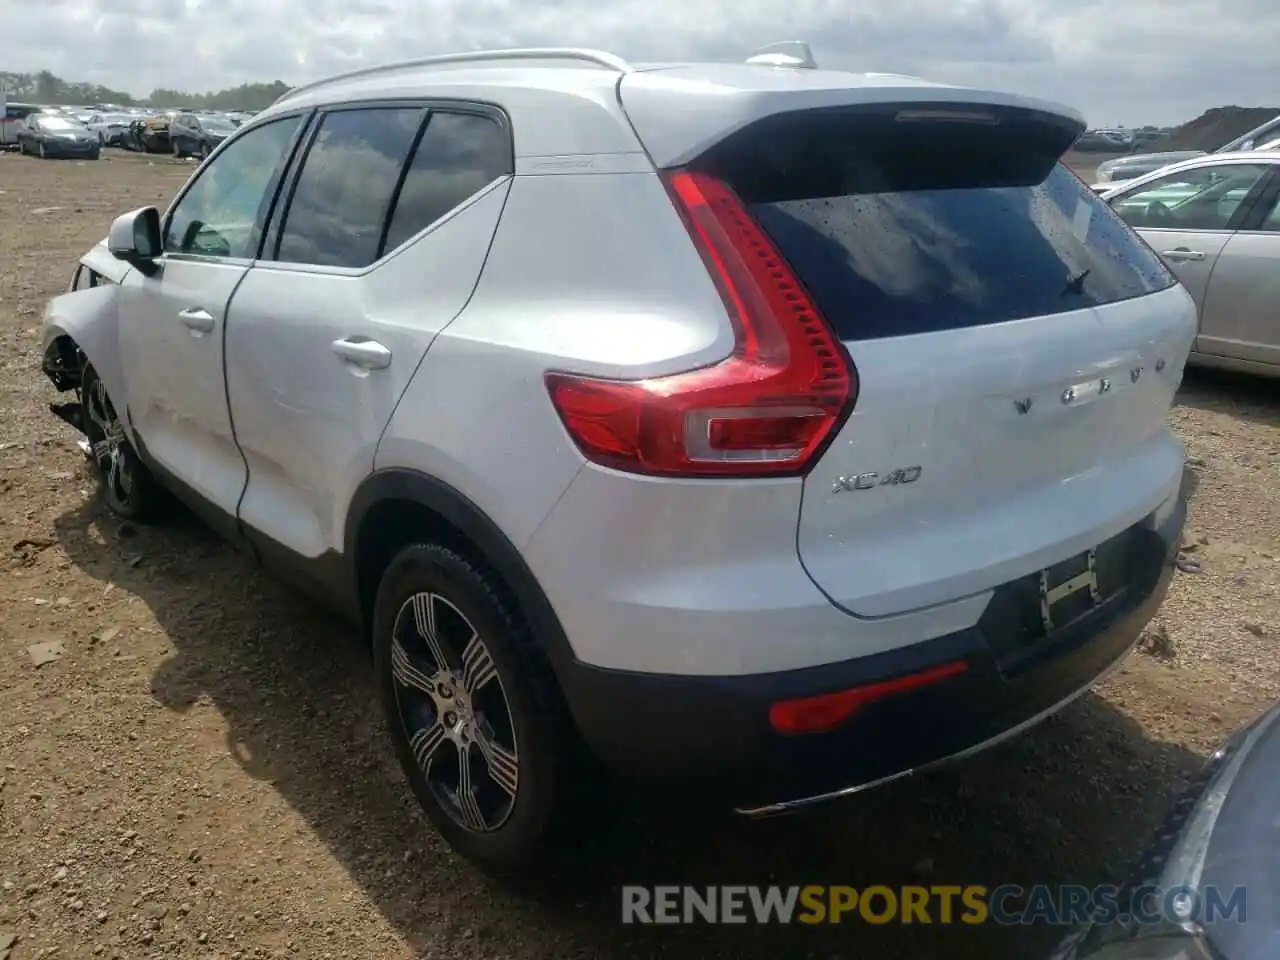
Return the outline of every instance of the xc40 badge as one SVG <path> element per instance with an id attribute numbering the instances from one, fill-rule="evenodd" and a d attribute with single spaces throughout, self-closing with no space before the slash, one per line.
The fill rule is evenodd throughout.
<path id="1" fill-rule="evenodd" d="M 922 473 L 922 466 L 917 465 L 896 469 L 884 474 L 873 472 L 838 477 L 833 481 L 832 494 L 848 491 L 873 489 L 885 485 L 899 485 L 912 483 L 918 480 Z"/>

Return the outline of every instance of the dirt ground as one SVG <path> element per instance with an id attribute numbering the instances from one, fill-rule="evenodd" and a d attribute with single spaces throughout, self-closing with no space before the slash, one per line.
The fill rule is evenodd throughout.
<path id="1" fill-rule="evenodd" d="M 0 413 L 0 546 L 8 554 L 0 594 L 0 954 L 13 936 L 12 960 L 42 957 L 554 958 L 731 957 L 1035 958 L 1059 931 L 992 927 L 638 928 L 620 926 L 617 886 L 624 883 L 967 883 L 1105 882 L 1126 867 L 1174 789 L 1218 739 L 1280 695 L 1280 389 L 1246 378 L 1190 374 L 1172 418 L 1186 444 L 1195 482 L 1188 542 L 1203 572 L 1179 574 L 1153 632 L 1158 651 L 1139 653 L 1103 688 L 1027 735 L 966 764 L 880 790 L 812 817 L 759 823 L 690 822 L 648 810 L 618 809 L 616 827 L 598 833 L 537 883 L 538 896 L 496 888 L 448 851 L 416 811 L 383 738 L 365 657 L 351 631 L 269 579 L 190 520 L 143 530 L 111 522 L 94 504 L 73 433 L 46 411 L 56 394 L 37 370 L 40 315 L 45 299 L 65 288 L 76 260 L 119 211 L 167 200 L 193 168 L 170 160 L 110 153 L 98 163 L 48 162 L 0 154 Z M 28 647 L 46 641 L 60 645 L 59 658 L 37 668 Z"/>

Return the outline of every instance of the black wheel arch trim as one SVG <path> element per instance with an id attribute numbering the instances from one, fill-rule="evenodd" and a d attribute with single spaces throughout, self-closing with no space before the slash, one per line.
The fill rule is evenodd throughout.
<path id="1" fill-rule="evenodd" d="M 472 544 L 510 590 L 538 645 L 558 674 L 575 661 L 567 636 L 554 609 L 518 549 L 481 508 L 452 486 L 428 474 L 408 468 L 387 468 L 370 474 L 357 489 L 349 505 L 344 533 L 344 551 L 350 578 L 359 594 L 359 572 L 358 542 L 362 525 L 371 510 L 379 504 L 390 500 L 409 501 L 430 510 L 455 529 Z"/>

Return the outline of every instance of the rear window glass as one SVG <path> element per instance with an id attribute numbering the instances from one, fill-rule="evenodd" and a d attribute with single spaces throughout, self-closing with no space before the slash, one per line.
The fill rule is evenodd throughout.
<path id="1" fill-rule="evenodd" d="M 842 340 L 858 340 L 938 331 L 1061 313 L 1120 301 L 1162 290 L 1176 282 L 1157 256 L 1096 194 L 1056 160 L 1075 134 L 1041 114 L 1003 115 L 998 122 L 907 120 L 880 107 L 876 112 L 840 111 L 791 114 L 755 125 L 720 145 L 697 164 L 731 183 L 792 266 Z"/>

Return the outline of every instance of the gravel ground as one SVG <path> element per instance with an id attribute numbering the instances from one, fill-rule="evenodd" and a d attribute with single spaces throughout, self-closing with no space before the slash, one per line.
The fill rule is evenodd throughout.
<path id="1" fill-rule="evenodd" d="M 365 658 L 351 632 L 266 577 L 191 521 L 143 530 L 113 523 L 94 506 L 72 432 L 46 412 L 54 393 L 37 370 L 39 312 L 116 212 L 168 199 L 192 168 L 172 160 L 110 153 L 98 163 L 46 162 L 0 154 L 0 337 L 5 375 L 0 383 L 0 530 L 8 566 L 0 595 L 0 955 L 78 957 L 528 958 L 737 957 L 1030 958 L 1056 938 L 1055 930 L 983 927 L 629 928 L 617 923 L 619 883 L 900 883 L 1103 882 L 1125 868 L 1177 785 L 1220 737 L 1280 695 L 1280 393 L 1275 384 L 1224 376 L 1190 375 L 1172 419 L 1187 444 L 1195 484 L 1188 541 L 1204 572 L 1179 575 L 1144 651 L 1100 689 L 1028 735 L 962 766 L 886 788 L 814 817 L 753 824 L 685 820 L 652 811 L 619 809 L 557 868 L 536 879 L 537 895 L 496 888 L 449 852 L 415 811 L 381 733 Z M 55 643 L 58 659 L 36 667 L 29 646 Z"/>

